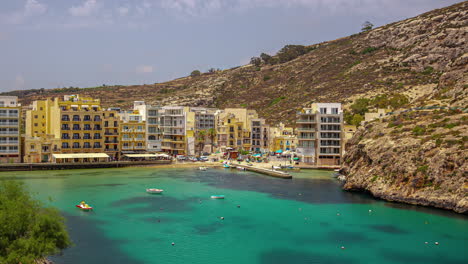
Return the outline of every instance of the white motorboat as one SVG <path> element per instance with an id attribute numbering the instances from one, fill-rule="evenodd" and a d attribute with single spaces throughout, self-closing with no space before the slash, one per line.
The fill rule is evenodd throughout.
<path id="1" fill-rule="evenodd" d="M 150 188 L 146 189 L 146 192 L 152 194 L 160 194 L 164 191 L 162 189 Z"/>
<path id="2" fill-rule="evenodd" d="M 198 170 L 204 171 L 208 170 L 206 169 L 208 168 L 203 166 L 198 168 L 200 169 Z"/>

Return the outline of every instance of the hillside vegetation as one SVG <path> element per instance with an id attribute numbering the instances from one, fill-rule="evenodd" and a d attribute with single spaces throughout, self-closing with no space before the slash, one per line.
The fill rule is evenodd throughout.
<path id="1" fill-rule="evenodd" d="M 437 104 L 455 106 L 466 106 L 467 75 L 466 71 L 467 57 L 467 2 L 432 11 L 416 17 L 350 36 L 301 48 L 296 45 L 287 46 L 275 56 L 260 56 L 264 61 L 255 61 L 251 64 L 227 70 L 211 70 L 207 73 L 194 73 L 186 77 L 163 83 L 128 86 L 105 86 L 81 89 L 77 88 L 44 89 L 8 92 L 3 94 L 19 96 L 24 105 L 33 100 L 73 93 L 78 93 L 102 99 L 105 106 L 129 107 L 134 100 L 144 100 L 149 103 L 162 105 L 173 104 L 193 106 L 223 107 L 247 107 L 255 109 L 272 124 L 281 121 L 293 121 L 296 110 L 312 102 L 341 102 L 348 106 L 356 99 L 364 97 L 371 99 L 378 95 L 387 94 L 406 97 L 410 105 Z"/>

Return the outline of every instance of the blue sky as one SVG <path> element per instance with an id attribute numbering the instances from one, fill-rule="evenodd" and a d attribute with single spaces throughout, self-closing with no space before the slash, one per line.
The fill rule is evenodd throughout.
<path id="1" fill-rule="evenodd" d="M 362 23 L 367 20 L 378 26 L 414 16 L 433 9 L 447 6 L 462 1 L 456 0 L 0 0 L 0 92 L 22 89 L 67 87 L 71 86 L 86 87 L 119 84 L 146 84 L 165 81 L 188 75 L 194 69 L 205 71 L 211 67 L 225 69 L 248 63 L 250 57 L 258 55 L 262 52 L 274 53 L 286 44 L 299 44 L 308 45 L 349 35 L 358 32 Z"/>

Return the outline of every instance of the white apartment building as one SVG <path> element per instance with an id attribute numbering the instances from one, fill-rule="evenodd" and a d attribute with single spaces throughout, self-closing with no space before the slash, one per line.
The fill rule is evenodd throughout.
<path id="1" fill-rule="evenodd" d="M 21 162 L 20 133 L 20 116 L 21 108 L 18 102 L 18 98 L 15 96 L 0 96 L 0 163 L 17 163 Z"/>

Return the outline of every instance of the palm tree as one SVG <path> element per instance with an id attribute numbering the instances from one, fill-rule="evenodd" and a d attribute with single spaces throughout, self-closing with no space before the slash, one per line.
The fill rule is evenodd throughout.
<path id="1" fill-rule="evenodd" d="M 213 150 L 214 140 L 217 134 L 217 132 L 215 128 L 211 128 L 209 129 L 208 130 L 208 135 L 211 141 L 211 153 L 213 153 Z"/>
<path id="2" fill-rule="evenodd" d="M 200 156 L 202 152 L 205 144 L 205 140 L 207 133 L 207 131 L 205 130 L 199 130 L 197 133 L 197 140 L 199 141 L 198 145 L 199 143 L 199 148 L 200 154 Z"/>

